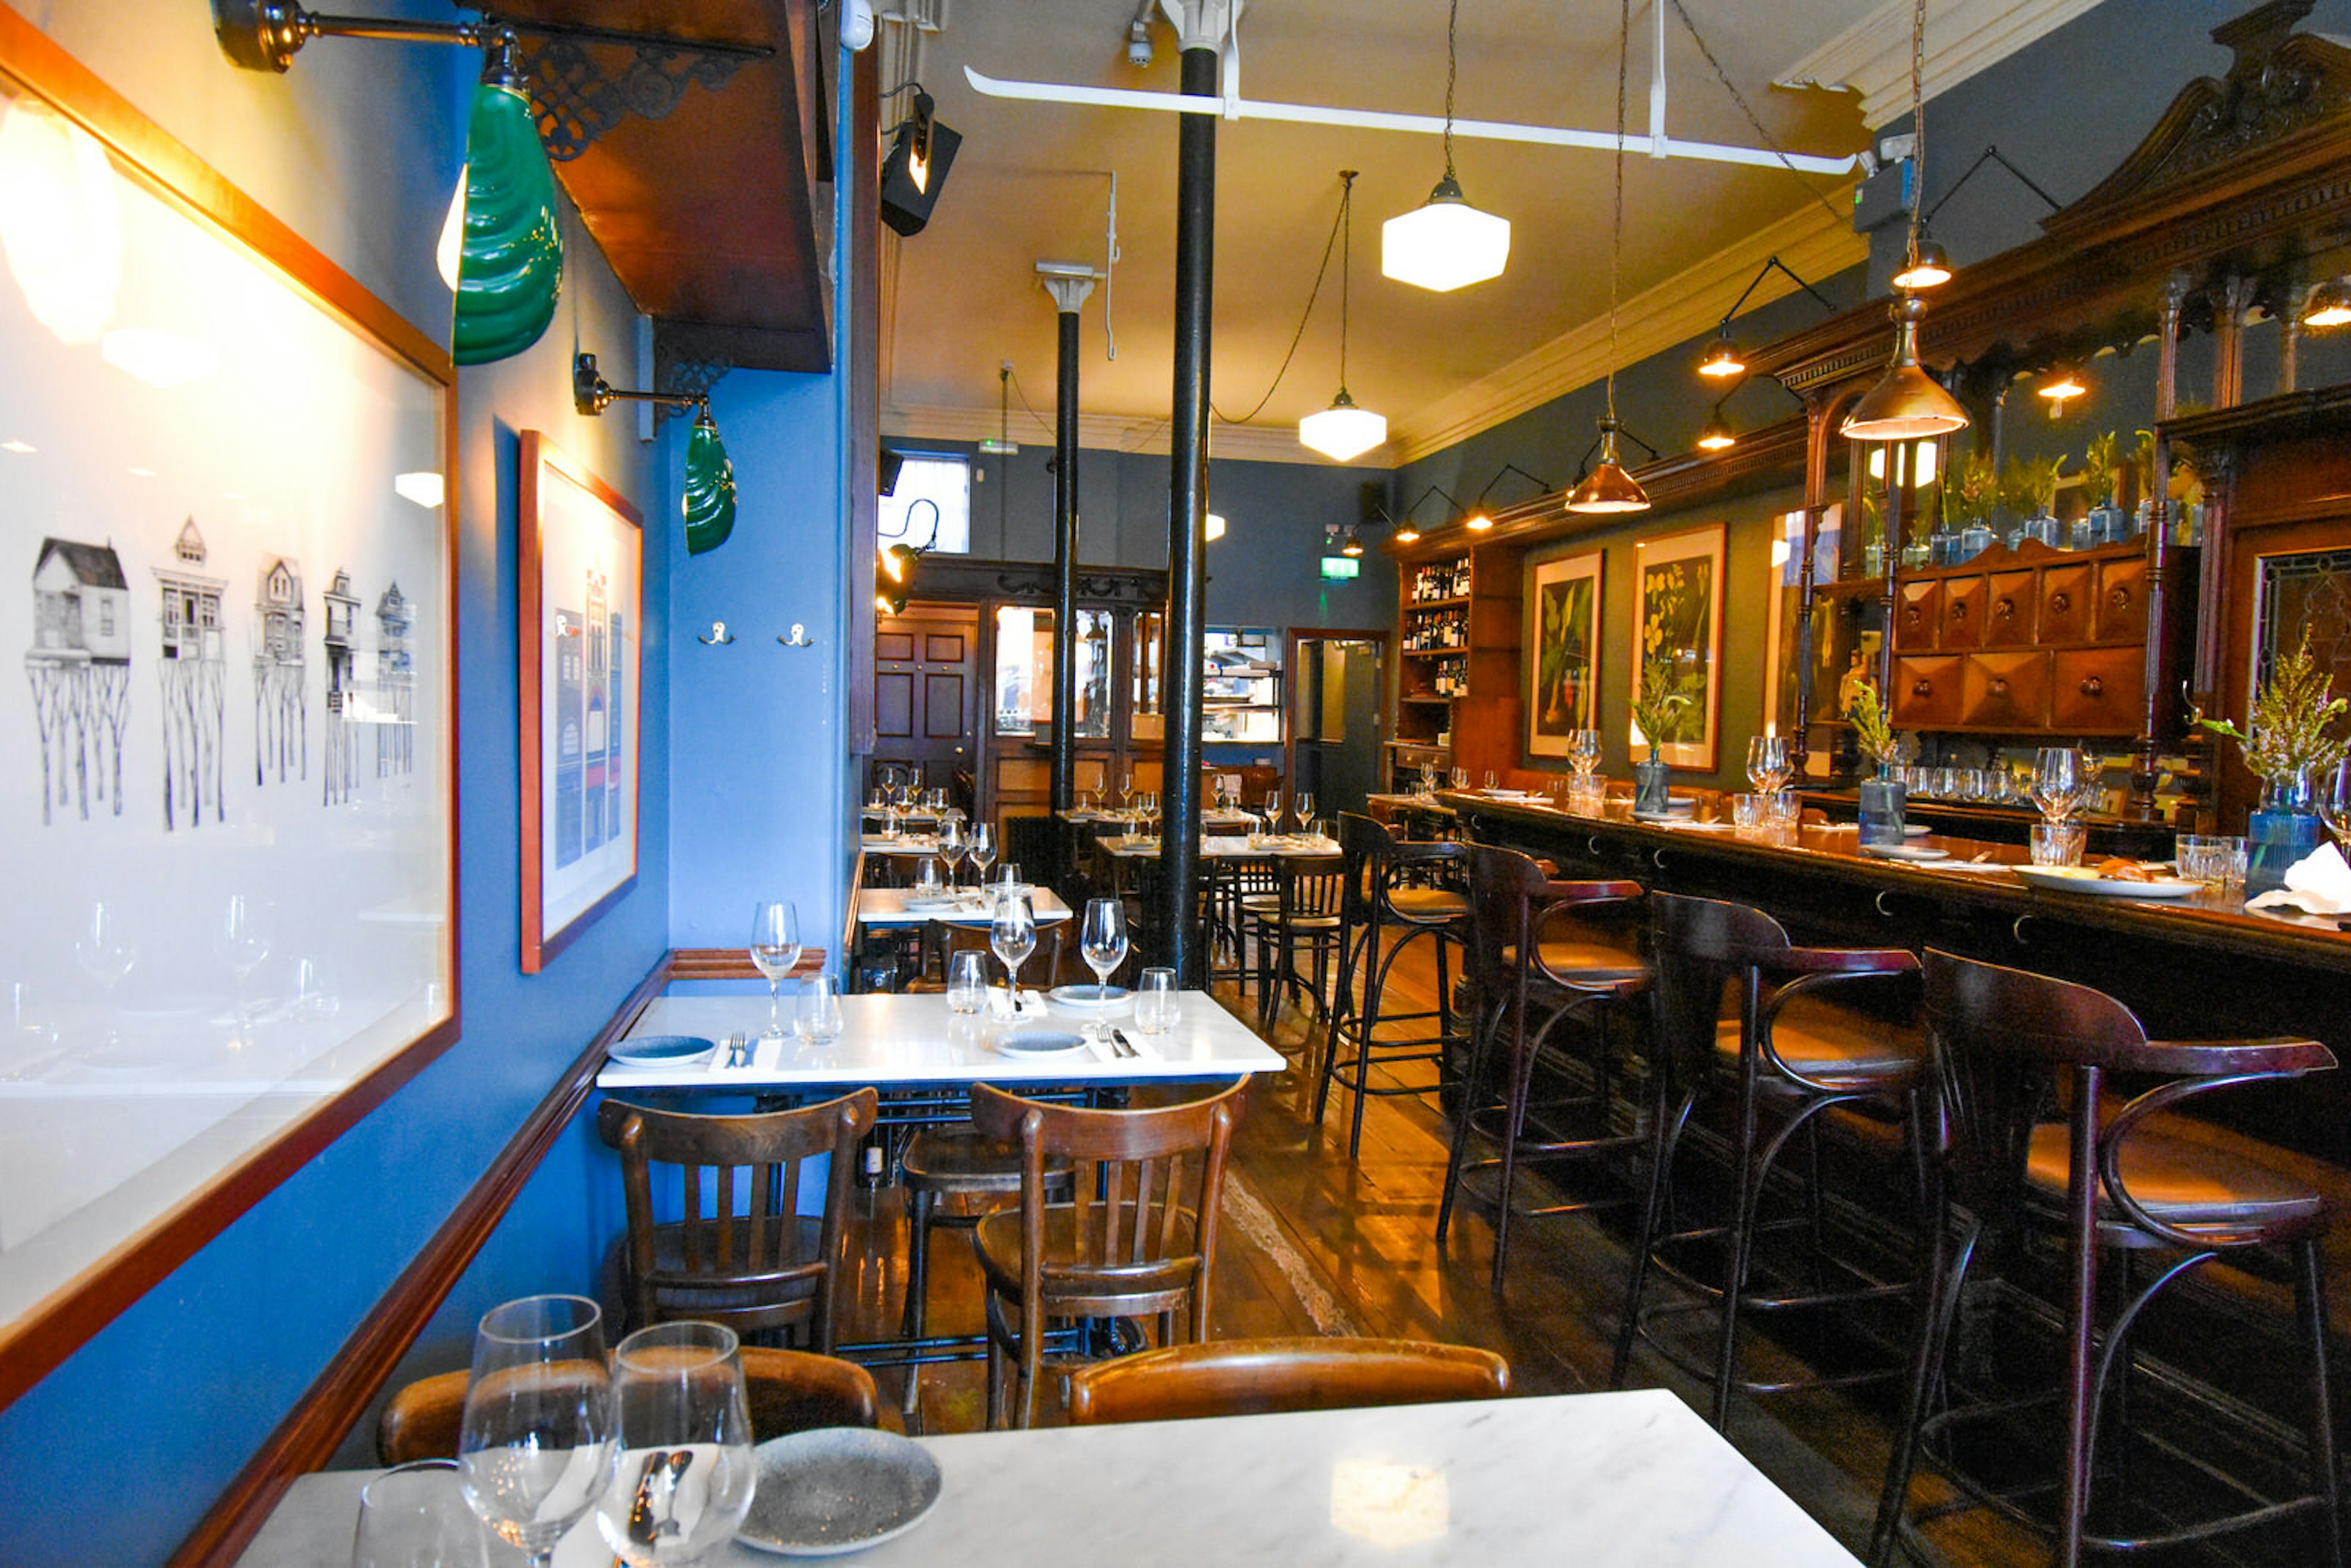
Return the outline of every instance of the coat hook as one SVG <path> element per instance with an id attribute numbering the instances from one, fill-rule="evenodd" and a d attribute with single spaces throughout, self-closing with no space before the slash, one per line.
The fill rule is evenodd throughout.
<path id="1" fill-rule="evenodd" d="M 813 639 L 809 637 L 802 623 L 796 622 L 791 625 L 789 636 L 778 636 L 776 640 L 781 644 L 788 647 L 805 647 L 813 645 Z"/>
<path id="2" fill-rule="evenodd" d="M 711 634 L 700 636 L 699 641 L 705 645 L 725 645 L 733 642 L 737 639 L 726 631 L 726 623 L 722 621 L 713 621 Z"/>

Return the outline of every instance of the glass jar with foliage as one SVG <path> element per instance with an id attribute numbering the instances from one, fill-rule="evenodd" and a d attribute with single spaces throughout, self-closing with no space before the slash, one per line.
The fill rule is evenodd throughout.
<path id="1" fill-rule="evenodd" d="M 2128 519 L 2115 503 L 2121 465 L 2118 433 L 2108 431 L 2093 437 L 2086 448 L 2083 486 L 2088 507 L 2085 518 L 2091 546 L 2122 542 L 2129 537 Z"/>
<path id="2" fill-rule="evenodd" d="M 2156 484 L 2156 458 L 2157 440 L 2154 431 L 2140 428 L 2135 434 L 2135 444 L 2128 459 L 2133 476 L 2137 499 L 2132 519 L 2133 535 L 2142 535 L 2153 527 L 2158 497 Z"/>
<path id="3" fill-rule="evenodd" d="M 2054 499 L 2060 476 L 2061 460 L 2055 457 L 2011 458 L 2002 480 L 2005 504 L 2022 519 L 2021 537 L 2056 548 L 2062 548 L 2060 527 L 2054 515 Z"/>
<path id="4" fill-rule="evenodd" d="M 1889 709 L 1874 680 L 1864 678 L 1852 682 L 1844 716 L 1853 728 L 1859 751 L 1875 768 L 1875 777 L 1863 779 L 1858 788 L 1860 840 L 1862 846 L 1900 845 L 1904 838 L 1905 788 L 1900 778 L 1901 744 L 1892 727 Z"/>
<path id="5" fill-rule="evenodd" d="M 1678 737 L 1684 713 L 1693 706 L 1691 697 L 1677 690 L 1673 666 L 1665 660 L 1652 660 L 1643 665 L 1641 687 L 1632 699 L 1632 715 L 1638 738 L 1648 746 L 1647 758 L 1635 764 L 1635 810 L 1637 815 L 1664 816 L 1669 810 L 1669 766 L 1662 757 L 1662 747 Z"/>
<path id="6" fill-rule="evenodd" d="M 2346 743 L 2328 731 L 2351 706 L 2333 693 L 2331 680 L 2310 653 L 2306 628 L 2294 653 L 2278 657 L 2254 696 L 2245 727 L 2194 716 L 2202 728 L 2237 741 L 2246 766 L 2262 779 L 2262 800 L 2249 816 L 2247 892 L 2256 894 L 2283 885 L 2284 870 L 2319 846 L 2324 826 L 2318 811 L 2318 792 L 2325 774 L 2345 759 Z"/>

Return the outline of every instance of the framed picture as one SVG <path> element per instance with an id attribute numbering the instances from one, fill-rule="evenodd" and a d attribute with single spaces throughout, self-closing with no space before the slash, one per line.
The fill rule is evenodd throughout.
<path id="1" fill-rule="evenodd" d="M 1726 529 L 1718 523 L 1640 541 L 1635 546 L 1637 593 L 1635 658 L 1631 674 L 1631 692 L 1637 697 L 1657 681 L 1688 700 L 1675 709 L 1669 734 L 1646 737 L 1659 747 L 1658 755 L 1675 768 L 1710 772 L 1717 768 L 1720 695 L 1720 635 Z"/>
<path id="2" fill-rule="evenodd" d="M 0 648 L 21 673 L 0 685 L 0 847 L 11 892 L 0 919 L 0 1404 L 16 1396 L 334 1139 L 456 1038 L 459 970 L 455 889 L 454 394 L 447 354 L 11 11 L 0 7 L 0 186 L 46 195 L 0 206 Z"/>
<path id="3" fill-rule="evenodd" d="M 638 716 L 642 668 L 642 517 L 634 507 L 540 433 L 521 432 L 519 473 L 520 694 L 522 805 L 522 970 L 537 973 L 632 885 L 638 864 Z"/>
<path id="4" fill-rule="evenodd" d="M 1597 551 L 1534 561 L 1531 569 L 1529 641 L 1534 654 L 1528 662 L 1528 750 L 1533 756 L 1566 757 L 1573 731 L 1598 727 L 1597 689 L 1603 555 Z"/>

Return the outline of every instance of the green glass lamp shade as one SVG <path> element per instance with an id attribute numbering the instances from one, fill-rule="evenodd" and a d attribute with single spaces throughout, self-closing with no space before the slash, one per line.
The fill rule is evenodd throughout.
<path id="1" fill-rule="evenodd" d="M 717 548 L 730 537 L 736 512 L 736 482 L 731 465 L 714 423 L 705 415 L 697 418 L 687 446 L 683 501 L 686 540 L 689 553 L 698 555 Z"/>
<path id="2" fill-rule="evenodd" d="M 525 94 L 514 88 L 486 81 L 476 88 L 468 129 L 462 244 L 456 277 L 453 357 L 459 366 L 488 363 L 519 353 L 538 340 L 554 316 L 561 282 L 562 247 L 554 179 Z"/>

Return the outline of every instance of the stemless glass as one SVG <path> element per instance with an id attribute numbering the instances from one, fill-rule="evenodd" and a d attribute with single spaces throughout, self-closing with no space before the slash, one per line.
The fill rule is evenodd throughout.
<path id="1" fill-rule="evenodd" d="M 371 1479 L 362 1489 L 352 1559 L 353 1568 L 488 1568 L 488 1537 L 482 1521 L 467 1504 L 459 1464 L 454 1459 L 430 1459 L 395 1467 Z"/>
<path id="2" fill-rule="evenodd" d="M 1144 969 L 1140 975 L 1134 1005 L 1137 1026 L 1145 1033 L 1155 1035 L 1167 1032 L 1179 1020 L 1180 1011 L 1174 968 L 1155 967 Z"/>
<path id="3" fill-rule="evenodd" d="M 956 873 L 968 846 L 963 821 L 957 817 L 950 817 L 941 822 L 938 836 L 940 857 L 945 863 L 949 892 L 960 883 Z"/>
<path id="4" fill-rule="evenodd" d="M 838 1038 L 843 1026 L 837 987 L 830 975 L 817 974 L 805 980 L 797 1004 L 793 1028 L 795 1036 L 806 1046 L 826 1047 Z"/>
<path id="5" fill-rule="evenodd" d="M 967 842 L 965 854 L 976 870 L 976 882 L 984 883 L 988 867 L 997 860 L 997 848 L 991 824 L 980 821 L 971 828 Z"/>
<path id="6" fill-rule="evenodd" d="M 946 888 L 939 862 L 936 857 L 924 857 L 918 864 L 915 880 L 912 892 L 916 898 L 935 900 L 942 896 Z"/>
<path id="7" fill-rule="evenodd" d="M 2089 787 L 2082 754 L 2076 747 L 2050 747 L 2038 749 L 2032 797 L 2048 821 L 2068 821 L 2078 809 Z"/>
<path id="8" fill-rule="evenodd" d="M 548 1568 L 558 1542 L 572 1523 L 594 1506 L 612 1470 L 612 1412 L 600 1308 L 581 1296 L 546 1294 L 507 1302 L 487 1312 L 478 1327 L 459 1435 L 459 1461 L 466 1501 L 477 1516 L 538 1568 Z"/>
<path id="9" fill-rule="evenodd" d="M 997 894 L 990 929 L 990 946 L 1006 967 L 1011 1003 L 1017 1016 L 1019 999 L 1019 969 L 1036 947 L 1036 932 L 1033 910 L 1028 890 L 1016 884 L 1002 887 Z"/>
<path id="10" fill-rule="evenodd" d="M 772 901 L 756 904 L 748 953 L 753 964 L 768 982 L 770 992 L 770 1018 L 762 1040 L 784 1038 L 779 1013 L 779 982 L 798 963 L 801 949 L 795 906 L 789 901 Z"/>
<path id="11" fill-rule="evenodd" d="M 949 958 L 946 993 L 950 1011 L 961 1015 L 977 1014 L 986 1004 L 987 980 L 984 966 L 985 955 L 972 948 L 954 952 Z"/>
<path id="12" fill-rule="evenodd" d="M 1096 1000 L 1110 1000 L 1109 977 L 1124 961 L 1129 947 L 1123 901 L 1113 896 L 1091 899 L 1086 905 L 1080 938 L 1081 957 L 1097 977 Z"/>
<path id="13" fill-rule="evenodd" d="M 633 1568 L 692 1563 L 732 1539 L 752 1500 L 758 1472 L 736 1333 L 719 1324 L 688 1321 L 651 1325 L 625 1338 L 615 1350 L 612 1389 L 621 1459 L 597 1506 L 597 1527 L 610 1551 Z"/>
<path id="14" fill-rule="evenodd" d="M 1754 790 L 1760 794 L 1772 793 L 1784 787 L 1792 774 L 1786 737 L 1772 733 L 1751 737 L 1747 765 L 1747 776 Z"/>

